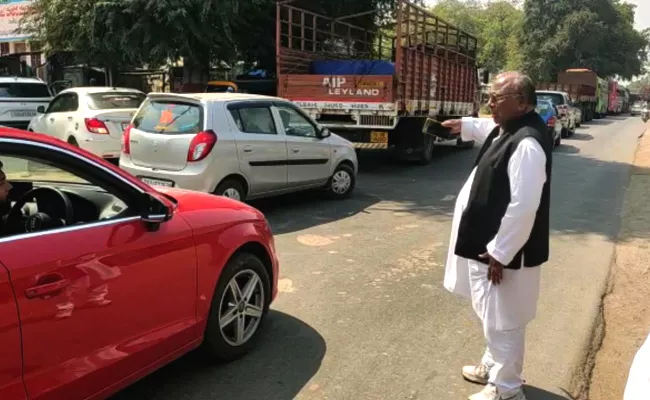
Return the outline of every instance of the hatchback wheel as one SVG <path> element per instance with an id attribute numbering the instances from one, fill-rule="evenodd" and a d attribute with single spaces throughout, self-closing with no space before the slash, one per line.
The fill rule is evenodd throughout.
<path id="1" fill-rule="evenodd" d="M 242 184 L 235 180 L 228 180 L 221 183 L 216 189 L 214 194 L 225 197 L 240 201 L 244 201 L 245 197 L 245 191 Z"/>
<path id="2" fill-rule="evenodd" d="M 223 362 L 233 361 L 243 356 L 251 350 L 259 335 L 260 329 L 267 314 L 271 299 L 271 288 L 270 279 L 264 265 L 259 258 L 251 254 L 241 253 L 230 260 L 224 269 L 219 280 L 213 297 L 204 339 L 203 347 L 206 354 L 212 360 Z"/>
<path id="3" fill-rule="evenodd" d="M 336 199 L 345 198 L 349 197 L 354 189 L 356 182 L 353 168 L 344 164 L 340 164 L 337 168 L 330 179 L 326 187 L 329 196 Z"/>

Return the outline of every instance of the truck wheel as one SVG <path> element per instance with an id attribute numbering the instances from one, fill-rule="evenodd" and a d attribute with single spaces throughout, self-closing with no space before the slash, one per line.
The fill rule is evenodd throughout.
<path id="1" fill-rule="evenodd" d="M 424 135 L 423 144 L 423 149 L 418 160 L 420 165 L 428 165 L 432 162 L 434 154 L 434 140 L 431 135 Z"/>

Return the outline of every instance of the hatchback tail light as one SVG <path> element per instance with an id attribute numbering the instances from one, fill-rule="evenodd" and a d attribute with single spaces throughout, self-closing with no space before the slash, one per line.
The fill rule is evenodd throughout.
<path id="1" fill-rule="evenodd" d="M 199 132 L 193 139 L 190 144 L 187 157 L 187 162 L 195 162 L 200 161 L 207 157 L 210 153 L 214 146 L 217 142 L 218 138 L 214 131 L 210 130 Z"/>
<path id="2" fill-rule="evenodd" d="M 109 134 L 109 131 L 107 127 L 104 122 L 98 119 L 94 118 L 85 118 L 85 125 L 87 130 L 92 133 L 99 134 Z"/>
<path id="3" fill-rule="evenodd" d="M 133 127 L 133 125 L 128 125 L 125 129 L 122 136 L 122 142 L 121 147 L 122 153 L 127 154 L 125 155 L 130 155 L 130 134 Z"/>
<path id="4" fill-rule="evenodd" d="M 551 116 L 548 121 L 547 123 L 548 127 L 555 127 L 556 123 L 556 118 L 553 116 Z"/>

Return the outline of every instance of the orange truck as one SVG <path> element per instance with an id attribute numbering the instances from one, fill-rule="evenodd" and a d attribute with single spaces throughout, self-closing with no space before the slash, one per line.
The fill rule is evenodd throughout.
<path id="1" fill-rule="evenodd" d="M 394 0 L 390 16 L 379 16 L 377 10 L 334 18 L 292 6 L 291 0 L 277 2 L 276 56 L 277 60 L 278 95 L 296 103 L 322 126 L 352 142 L 359 149 L 393 149 L 400 158 L 415 160 L 423 164 L 431 163 L 435 143 L 449 141 L 467 148 L 472 143 L 462 143 L 458 137 L 443 129 L 426 130 L 425 123 L 478 114 L 480 103 L 480 91 L 477 64 L 477 38 L 437 17 L 427 10 L 406 0 Z M 354 23 L 359 19 L 369 20 L 369 16 L 383 23 L 369 29 L 368 24 Z M 440 126 L 430 123 L 426 126 Z"/>

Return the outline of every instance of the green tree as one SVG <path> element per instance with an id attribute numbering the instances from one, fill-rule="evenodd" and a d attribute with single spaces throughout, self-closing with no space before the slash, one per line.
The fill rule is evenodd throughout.
<path id="1" fill-rule="evenodd" d="M 628 79 L 643 72 L 643 65 L 647 57 L 646 50 L 649 40 L 633 28 L 635 6 L 618 0 L 524 0 L 524 20 L 521 44 L 524 70 L 538 81 L 554 80 L 558 72 L 570 68 L 582 67 L 591 69 L 603 77 L 619 76 Z"/>
<path id="2" fill-rule="evenodd" d="M 517 2 L 505 0 L 486 2 L 475 0 L 442 0 L 431 9 L 433 13 L 443 19 L 476 36 L 479 44 L 479 52 L 478 61 L 481 66 L 492 72 L 497 72 L 505 70 L 520 69 L 522 61 L 518 37 L 521 35 L 523 18 L 522 12 L 517 6 Z"/>

